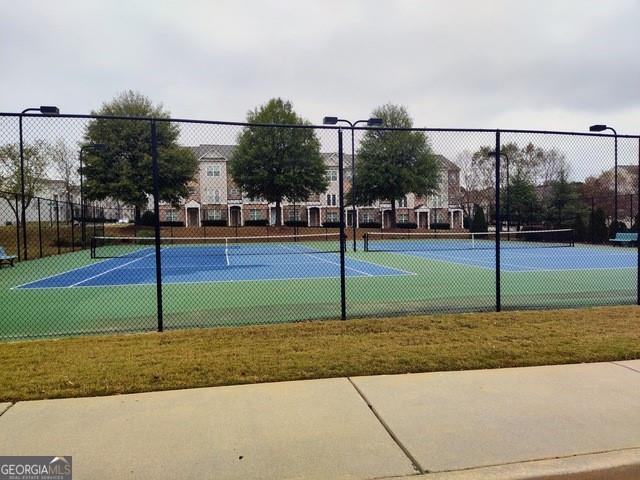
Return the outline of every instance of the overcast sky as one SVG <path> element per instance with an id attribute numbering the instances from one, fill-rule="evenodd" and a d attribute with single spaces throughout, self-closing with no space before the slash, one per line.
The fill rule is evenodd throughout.
<path id="1" fill-rule="evenodd" d="M 16 111 L 41 104 L 56 104 L 66 113 L 87 113 L 125 89 L 134 89 L 163 104 L 175 117 L 242 121 L 248 110 L 277 95 L 291 100 L 299 114 L 317 124 L 325 114 L 353 119 L 366 118 L 375 106 L 389 102 L 407 105 L 416 126 L 585 130 L 591 122 L 610 123 L 621 133 L 640 132 L 640 1 L 634 0 L 499 0 L 409 0 L 139 1 L 59 1 L 4 0 L 0 18 L 1 72 L 0 111 Z"/>

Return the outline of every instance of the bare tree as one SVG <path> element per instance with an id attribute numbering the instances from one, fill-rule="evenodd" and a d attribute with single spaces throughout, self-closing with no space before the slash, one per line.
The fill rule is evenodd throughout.
<path id="1" fill-rule="evenodd" d="M 0 147 L 0 197 L 5 199 L 18 219 L 19 212 L 16 208 L 16 199 L 22 195 L 22 181 L 20 167 L 19 147 L 15 144 L 6 144 Z M 47 178 L 47 158 L 45 154 L 47 147 L 46 142 L 40 140 L 31 144 L 24 146 L 23 154 L 24 162 L 24 189 L 25 193 L 24 204 L 26 208 L 30 205 L 31 201 L 45 185 Z"/>
<path id="2" fill-rule="evenodd" d="M 69 147 L 63 139 L 58 139 L 54 144 L 50 145 L 46 152 L 50 160 L 56 177 L 63 181 L 66 198 L 70 198 L 74 190 L 79 184 L 79 163 L 74 150 Z"/>

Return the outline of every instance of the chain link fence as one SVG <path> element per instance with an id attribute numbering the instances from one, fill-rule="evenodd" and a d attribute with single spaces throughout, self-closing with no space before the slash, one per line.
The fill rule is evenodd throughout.
<path id="1" fill-rule="evenodd" d="M 263 324 L 339 318 L 443 312 L 557 308 L 639 303 L 638 284 L 639 136 L 501 130 L 350 128 L 303 125 L 265 125 L 187 120 L 72 115 L 50 116 L 1 114 L 0 129 L 0 339 L 11 339 L 119 332 Z"/>

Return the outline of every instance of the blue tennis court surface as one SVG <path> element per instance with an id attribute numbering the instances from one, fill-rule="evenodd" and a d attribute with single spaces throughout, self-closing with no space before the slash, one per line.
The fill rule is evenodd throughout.
<path id="1" fill-rule="evenodd" d="M 501 251 L 501 270 L 507 272 L 563 271 L 578 270 L 613 269 L 637 269 L 637 251 L 632 248 L 613 247 L 581 246 L 570 247 L 564 246 L 557 247 L 523 248 L 506 248 Z M 495 249 L 470 249 L 407 251 L 397 252 L 400 254 L 409 255 L 452 263 L 495 270 Z"/>
<path id="2" fill-rule="evenodd" d="M 338 254 L 318 251 L 302 246 L 297 247 L 272 245 L 264 246 L 245 245 L 226 248 L 203 246 L 166 247 L 162 249 L 162 281 L 167 284 L 296 279 L 340 278 L 340 259 Z M 156 266 L 154 248 L 145 247 L 114 258 L 96 261 L 88 265 L 22 285 L 16 288 L 34 289 L 39 288 L 65 288 L 156 284 Z M 365 277 L 409 275 L 413 273 L 347 257 L 346 262 L 346 276 L 351 277 Z"/>

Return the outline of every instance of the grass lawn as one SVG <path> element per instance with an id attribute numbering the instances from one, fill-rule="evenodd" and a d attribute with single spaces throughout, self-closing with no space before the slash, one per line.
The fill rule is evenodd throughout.
<path id="1" fill-rule="evenodd" d="M 457 314 L 340 321 L 320 321 L 301 323 L 138 334 L 0 343 L 0 401 L 104 395 L 183 388 L 332 377 L 506 367 L 619 360 L 640 358 L 640 308 L 635 306 L 543 311 Z"/>

